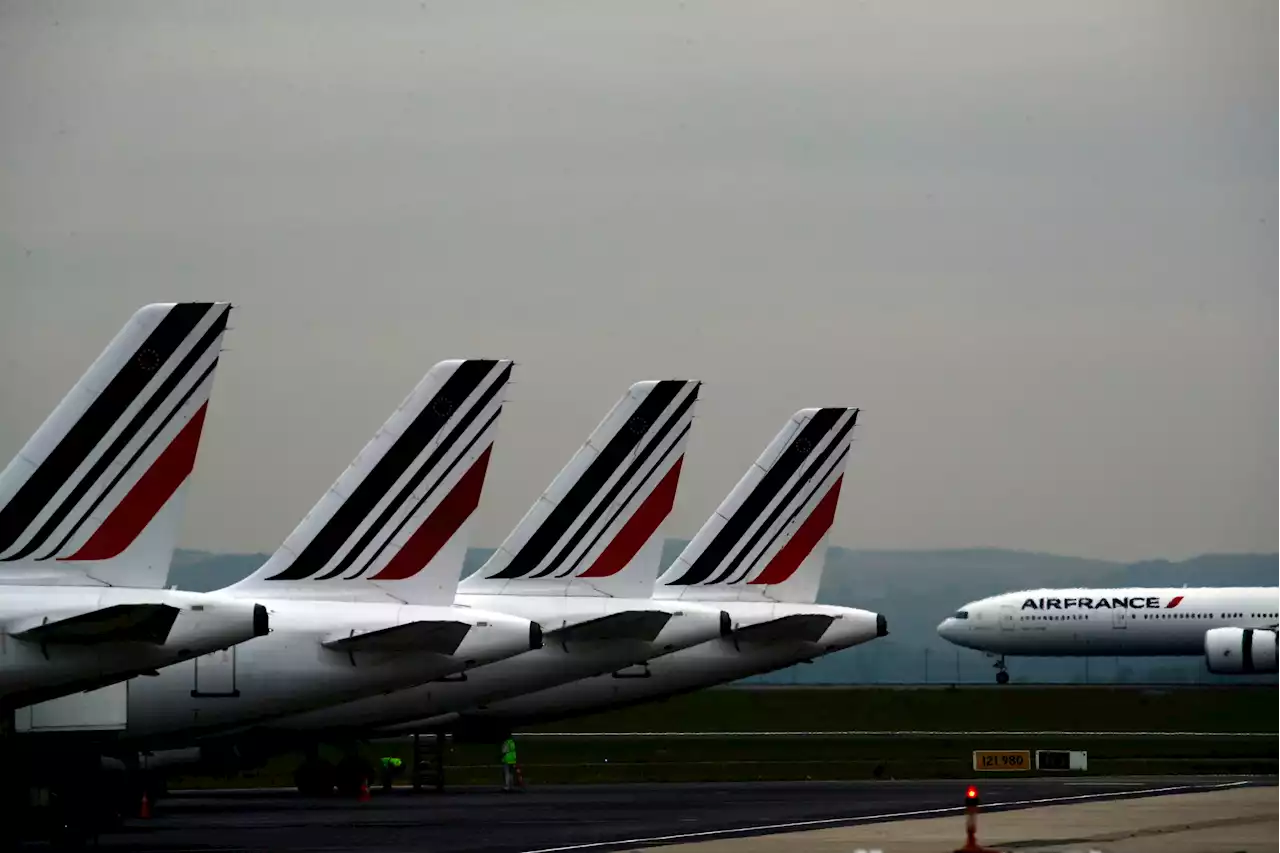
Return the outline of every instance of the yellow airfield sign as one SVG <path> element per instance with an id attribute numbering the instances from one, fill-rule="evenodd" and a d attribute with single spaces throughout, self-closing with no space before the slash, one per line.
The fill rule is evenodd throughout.
<path id="1" fill-rule="evenodd" d="M 973 752 L 973 770 L 978 771 L 1026 771 L 1031 769 L 1031 752 L 1027 750 L 978 750 Z"/>

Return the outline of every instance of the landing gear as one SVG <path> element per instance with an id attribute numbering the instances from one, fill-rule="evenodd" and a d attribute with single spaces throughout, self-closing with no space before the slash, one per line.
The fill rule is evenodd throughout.
<path id="1" fill-rule="evenodd" d="M 1004 656 L 1001 656 L 994 666 L 997 671 L 996 676 L 996 683 L 1001 685 L 1009 683 L 1010 678 L 1008 673 Z"/>
<path id="2" fill-rule="evenodd" d="M 363 758 L 355 744 L 345 745 L 342 756 L 336 764 L 325 760 L 320 754 L 318 744 L 313 744 L 307 747 L 304 760 L 294 773 L 294 781 L 298 791 L 302 796 L 317 797 L 327 797 L 336 794 L 343 797 L 355 797 L 360 795 L 375 778 L 373 765 Z"/>
<path id="3" fill-rule="evenodd" d="M 310 797 L 329 796 L 333 794 L 336 781 L 335 768 L 320 756 L 317 748 L 313 745 L 307 749 L 304 760 L 295 772 L 294 779 L 298 791 L 301 795 Z"/>
<path id="4" fill-rule="evenodd" d="M 0 832 L 0 849 L 10 849 L 22 840 L 44 840 L 52 843 L 54 849 L 78 848 L 94 842 L 100 832 L 115 827 L 130 811 L 129 794 L 133 791 L 124 763 L 98 755 L 96 749 L 63 750 L 44 746 L 39 754 L 19 748 L 26 745 L 5 744 L 0 747 L 6 754 L 4 779 L 0 779 L 0 794 L 13 813 L 6 812 L 4 830 Z"/>
<path id="5" fill-rule="evenodd" d="M 348 746 L 335 768 L 335 785 L 338 796 L 354 798 L 360 796 L 370 780 L 375 778 L 372 765 L 360 755 L 358 747 L 353 744 Z"/>

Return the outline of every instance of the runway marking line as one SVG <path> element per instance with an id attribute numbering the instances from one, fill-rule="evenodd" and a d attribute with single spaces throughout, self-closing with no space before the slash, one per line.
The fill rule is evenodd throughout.
<path id="1" fill-rule="evenodd" d="M 1156 738 L 1167 737 L 1244 738 L 1277 737 L 1277 732 L 1208 732 L 1186 731 L 1078 731 L 1056 730 L 1037 731 L 911 730 L 833 730 L 829 731 L 776 731 L 670 732 L 525 732 L 521 738 L 715 738 L 750 737 L 873 736 L 925 736 L 934 737 L 949 736 L 1034 737 L 1145 737 Z"/>
<path id="2" fill-rule="evenodd" d="M 528 850 L 522 853 L 564 853 L 570 851 L 604 848 L 624 845 L 645 844 L 748 833 L 770 834 L 782 830 L 835 825 L 855 825 L 859 823 L 875 822 L 927 816 L 940 816 L 964 813 L 964 806 L 956 806 L 852 817 L 821 819 L 684 833 L 638 838 L 591 842 Z M 982 810 L 1053 804 L 1109 798 L 1122 799 L 1148 795 L 1184 792 L 1202 792 L 1249 785 L 1247 780 L 1211 785 L 1178 785 L 1121 793 L 1107 792 L 989 803 Z"/>

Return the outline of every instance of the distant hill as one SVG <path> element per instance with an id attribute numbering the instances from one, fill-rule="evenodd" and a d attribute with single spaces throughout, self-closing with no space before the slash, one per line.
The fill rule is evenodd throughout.
<path id="1" fill-rule="evenodd" d="M 223 554 L 192 550 L 178 549 L 175 553 L 168 579 L 169 584 L 180 589 L 203 592 L 219 589 L 234 583 L 248 576 L 268 559 L 268 554 Z"/>
<path id="2" fill-rule="evenodd" d="M 825 603 L 859 607 L 885 614 L 891 632 L 887 638 L 750 680 L 774 683 L 928 683 L 987 682 L 993 680 L 992 660 L 979 653 L 951 646 L 936 635 L 936 624 L 968 601 L 1020 588 L 1080 586 L 1276 586 L 1280 563 L 1278 554 L 1204 555 L 1183 561 L 1149 560 L 1129 564 L 992 548 L 925 551 L 866 551 L 832 547 L 818 598 Z M 1020 659 L 1009 662 L 1014 682 L 1200 682 L 1239 681 L 1210 675 L 1201 660 L 1165 658 L 1080 659 Z M 226 554 L 180 550 L 175 556 L 169 582 L 181 589 L 208 591 L 226 586 L 248 575 L 268 558 L 262 554 Z M 472 573 L 494 550 L 476 548 L 469 551 L 463 575 Z M 671 539 L 666 546 L 666 564 L 673 560 L 685 542 Z"/>

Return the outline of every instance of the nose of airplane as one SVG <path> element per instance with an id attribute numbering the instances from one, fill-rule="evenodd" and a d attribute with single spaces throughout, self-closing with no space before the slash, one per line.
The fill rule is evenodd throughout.
<path id="1" fill-rule="evenodd" d="M 943 638 L 949 640 L 953 638 L 955 631 L 955 621 L 953 617 L 948 617 L 941 622 L 937 627 L 937 633 Z"/>

